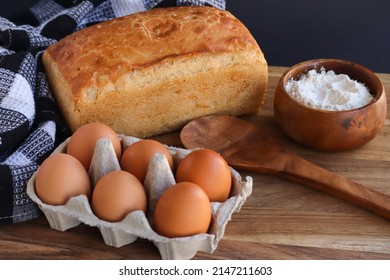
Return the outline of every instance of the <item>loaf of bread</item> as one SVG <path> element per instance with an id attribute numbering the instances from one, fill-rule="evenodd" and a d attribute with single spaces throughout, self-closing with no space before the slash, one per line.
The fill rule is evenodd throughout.
<path id="1" fill-rule="evenodd" d="M 101 122 L 110 126 L 118 133 L 139 137 L 147 137 L 179 129 L 191 120 L 205 115 L 218 114 L 240 115 L 253 113 L 259 110 L 263 102 L 268 78 L 267 62 L 257 43 L 245 26 L 229 12 L 210 7 L 184 7 L 158 8 L 100 23 L 78 31 L 53 44 L 44 52 L 43 61 L 50 87 L 68 125 L 73 131 L 85 123 L 94 122 Z"/>

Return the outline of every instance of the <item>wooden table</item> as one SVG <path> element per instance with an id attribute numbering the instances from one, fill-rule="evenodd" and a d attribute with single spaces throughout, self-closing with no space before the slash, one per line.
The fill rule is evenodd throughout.
<path id="1" fill-rule="evenodd" d="M 253 192 L 239 213 L 234 214 L 226 229 L 225 236 L 220 242 L 216 251 L 212 255 L 200 252 L 193 258 L 198 259 L 385 259 L 390 260 L 390 221 L 384 219 L 326 194 L 312 189 L 277 177 L 241 172 L 243 176 L 252 176 L 254 181 Z M 33 221 L 17 224 L 0 226 L 0 259 L 160 259 L 159 252 L 150 241 L 139 239 L 133 243 L 120 248 L 115 248 L 105 245 L 98 229 L 82 225 L 64 232 L 60 232 L 50 229 L 45 218 L 41 217 Z M 377 137 L 365 146 L 355 151 L 339 153 L 319 153 L 299 145 L 286 138 L 275 125 L 273 118 L 273 96 L 275 85 L 286 68 L 280 67 L 270 67 L 268 92 L 264 107 L 258 115 L 247 118 L 275 135 L 287 148 L 310 161 L 362 184 L 390 195 L 390 111 L 384 127 Z M 386 87 L 389 111 L 390 109 L 390 74 L 377 74 Z M 163 141 L 175 144 L 179 144 L 178 133 L 158 138 Z"/>

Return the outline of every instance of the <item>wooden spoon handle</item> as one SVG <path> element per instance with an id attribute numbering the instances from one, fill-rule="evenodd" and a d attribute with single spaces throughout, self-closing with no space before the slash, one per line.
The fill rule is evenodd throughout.
<path id="1" fill-rule="evenodd" d="M 371 211 L 387 219 L 390 219 L 390 196 L 384 194 L 359 184 L 321 167 L 309 162 L 304 159 L 292 154 L 291 154 L 286 157 L 286 163 L 284 166 L 284 170 L 278 174 L 283 177 L 315 188 Z"/>
<path id="2" fill-rule="evenodd" d="M 294 154 L 286 153 L 288 154 L 283 154 L 274 161 L 278 161 L 277 167 L 273 169 L 272 173 L 281 177 L 309 186 L 327 193 L 371 211 L 387 219 L 390 219 L 390 196 L 374 190 L 359 184 L 314 164 Z M 253 166 L 252 171 L 264 173 L 264 168 L 254 167 Z"/>

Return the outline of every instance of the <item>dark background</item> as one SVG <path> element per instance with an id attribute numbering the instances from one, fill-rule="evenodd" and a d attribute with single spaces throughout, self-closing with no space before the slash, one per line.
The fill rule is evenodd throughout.
<path id="1" fill-rule="evenodd" d="M 227 0 L 226 9 L 231 12 L 245 24 L 255 37 L 264 53 L 269 65 L 290 66 L 301 61 L 316 58 L 330 57 L 345 59 L 362 64 L 374 71 L 390 73 L 390 0 L 331 0 L 323 1 L 301 0 L 274 0 L 270 1 L 252 0 Z M 11 1 L 3 1 L 0 5 L 0 16 L 8 17 L 39 1 L 37 0 L 13 0 Z"/>

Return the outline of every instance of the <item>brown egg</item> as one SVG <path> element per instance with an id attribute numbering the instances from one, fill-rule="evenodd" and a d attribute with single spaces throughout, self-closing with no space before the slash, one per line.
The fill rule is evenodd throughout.
<path id="1" fill-rule="evenodd" d="M 103 176 L 98 182 L 94 189 L 92 196 L 92 209 L 97 217 L 103 220 L 111 222 L 116 222 L 120 221 L 129 213 L 137 210 L 141 210 L 146 213 L 147 207 L 147 199 L 145 191 L 142 185 L 136 177 L 125 171 L 113 171 Z"/>
<path id="2" fill-rule="evenodd" d="M 74 132 L 69 141 L 67 148 L 67 153 L 73 156 L 79 160 L 84 166 L 86 170 L 89 170 L 90 165 L 93 154 L 95 147 L 97 141 L 102 138 L 106 138 L 110 139 L 112 143 L 118 159 L 120 159 L 121 153 L 121 145 L 120 140 L 117 134 L 111 128 L 106 125 L 99 123 L 90 123 L 82 126 Z"/>
<path id="3" fill-rule="evenodd" d="M 200 186 L 206 193 L 211 201 L 222 202 L 226 201 L 230 193 L 231 187 L 231 175 L 229 167 L 225 160 L 217 153 L 208 149 L 201 149 L 193 151 L 184 158 L 177 167 L 176 176 L 176 182 L 192 182 Z"/>
<path id="4" fill-rule="evenodd" d="M 201 187 L 193 183 L 187 182 L 182 182 L 174 185 L 167 189 L 162 195 L 157 203 L 154 215 L 156 232 L 167 237 L 181 237 L 204 233 L 208 231 L 212 216 L 212 212 L 210 202 L 207 195 Z"/>
<path id="5" fill-rule="evenodd" d="M 57 153 L 59 154 L 54 154 L 45 159 L 38 170 L 35 183 L 35 192 L 42 202 L 53 205 L 64 205 L 69 199 L 69 198 L 83 194 L 90 198 L 91 192 L 90 180 L 89 179 L 88 174 L 82 164 L 78 160 L 71 156 L 63 153 Z"/>
<path id="6" fill-rule="evenodd" d="M 172 171 L 174 166 L 173 160 L 171 155 L 167 148 L 162 144 L 155 140 L 145 139 L 134 143 L 128 147 L 127 147 L 122 156 L 121 161 L 121 167 L 122 169 L 131 173 L 138 178 L 141 183 L 143 183 L 145 179 L 150 160 L 151 160 L 154 154 L 159 153 L 164 154 L 167 158 Z"/>

